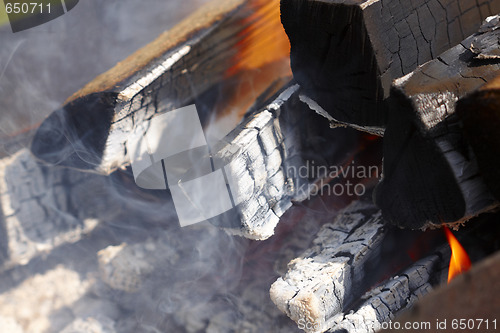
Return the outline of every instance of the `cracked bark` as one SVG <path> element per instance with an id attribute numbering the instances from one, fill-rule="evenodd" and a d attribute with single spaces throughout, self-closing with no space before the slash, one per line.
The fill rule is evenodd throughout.
<path id="1" fill-rule="evenodd" d="M 442 247 L 411 266 L 396 276 L 383 282 L 376 287 L 364 293 L 370 286 L 368 274 L 377 264 L 378 251 L 386 233 L 380 211 L 372 203 L 357 201 L 341 212 L 334 222 L 324 225 L 313 242 L 312 246 L 299 257 L 289 263 L 288 272 L 271 286 L 270 292 L 271 298 L 277 307 L 297 323 L 298 327 L 307 332 L 345 332 L 374 332 L 383 323 L 393 318 L 400 311 L 410 307 L 416 300 L 431 290 L 433 286 L 445 280 L 447 272 L 449 253 L 448 247 Z"/>
<path id="2" fill-rule="evenodd" d="M 272 235 L 279 219 L 292 204 L 307 199 L 317 187 L 315 183 L 321 179 L 321 175 L 311 174 L 310 165 L 314 163 L 315 167 L 334 165 L 341 160 L 346 152 L 356 146 L 355 133 L 341 129 L 333 132 L 319 116 L 307 111 L 307 106 L 299 100 L 298 85 L 292 85 L 284 89 L 261 110 L 250 115 L 217 146 L 213 148 L 215 168 L 223 166 L 231 185 L 231 194 L 235 204 L 234 209 L 209 221 L 215 225 L 223 227 L 230 233 L 253 239 L 266 239 Z M 317 145 L 318 140 L 325 143 L 336 141 L 338 145 Z M 303 168 L 307 173 L 300 172 Z"/>
<path id="3" fill-rule="evenodd" d="M 334 119 L 340 123 L 381 127 L 385 126 L 387 121 L 387 106 L 384 101 L 389 95 L 392 80 L 409 73 L 417 67 L 460 42 L 467 36 L 475 32 L 486 17 L 500 12 L 499 1 L 487 0 L 422 0 L 407 2 L 397 0 L 355 1 L 281 0 L 282 24 L 291 41 L 291 63 L 295 79 L 304 89 L 304 94 L 311 98 Z"/>
<path id="4" fill-rule="evenodd" d="M 351 333 L 374 332 L 378 331 L 382 326 L 382 324 L 394 319 L 397 314 L 409 308 L 425 295 L 432 291 L 434 283 L 430 282 L 437 279 L 442 281 L 446 280 L 447 266 L 441 256 L 448 251 L 442 247 L 437 252 L 417 262 L 397 276 L 392 278 L 371 290 L 361 297 L 362 303 L 358 308 L 349 313 L 341 313 L 331 319 L 328 323 L 329 333 L 338 333 L 347 331 Z"/>
<path id="5" fill-rule="evenodd" d="M 357 201 L 346 208 L 332 223 L 324 225 L 313 242 L 313 246 L 296 259 L 292 260 L 289 264 L 287 273 L 272 285 L 270 291 L 271 298 L 278 308 L 285 313 L 299 325 L 305 327 L 307 332 L 324 331 L 329 327 L 328 322 L 336 315 L 340 313 L 363 292 L 361 286 L 364 282 L 367 266 L 374 262 L 385 234 L 380 212 L 372 203 Z"/>
<path id="6" fill-rule="evenodd" d="M 36 156 L 47 162 L 93 171 L 107 175 L 117 169 L 128 165 L 131 161 L 126 148 L 128 136 L 140 125 L 157 114 L 192 103 L 194 99 L 221 80 L 232 64 L 233 48 L 242 37 L 240 33 L 248 24 L 247 18 L 251 11 L 244 1 L 235 0 L 211 3 L 109 71 L 98 77 L 70 98 L 65 106 L 51 115 L 41 126 L 33 140 L 32 151 Z M 336 148 L 327 148 L 324 153 L 315 148 L 310 150 L 305 136 L 300 136 L 296 133 L 301 130 L 311 138 L 320 136 L 313 130 L 324 125 L 314 126 L 315 116 L 309 116 L 300 123 L 302 108 L 290 105 L 298 105 L 297 101 L 275 101 L 265 105 L 271 94 L 285 86 L 287 81 L 282 80 L 256 101 L 265 108 L 253 113 L 216 147 L 211 147 L 211 151 L 216 153 L 214 157 L 226 164 L 237 189 L 233 194 L 236 204 L 233 210 L 211 220 L 214 224 L 226 228 L 232 233 L 255 239 L 264 239 L 272 235 L 279 218 L 291 205 L 292 200 L 300 201 L 308 196 L 308 186 L 313 180 L 290 177 L 286 172 L 288 166 L 297 168 L 303 165 L 302 153 L 317 153 L 319 158 L 336 156 L 327 154 Z"/>
<path id="7" fill-rule="evenodd" d="M 445 223 L 460 223 L 495 207 L 499 204 L 488 189 L 485 180 L 480 172 L 474 151 L 471 147 L 472 141 L 476 147 L 486 142 L 478 143 L 482 135 L 473 138 L 464 136 L 463 126 L 476 131 L 474 122 L 470 122 L 466 119 L 461 123 L 456 113 L 456 102 L 467 94 L 477 89 L 500 73 L 500 61 L 480 58 L 481 53 L 474 51 L 473 45 L 495 44 L 500 35 L 498 24 L 492 25 L 492 20 L 499 21 L 497 17 L 485 23 L 479 32 L 467 38 L 460 44 L 443 53 L 436 59 L 425 64 L 406 76 L 395 81 L 391 98 L 391 110 L 384 140 L 384 177 L 376 191 L 376 203 L 381 209 L 386 220 L 399 226 L 417 229 Z"/>

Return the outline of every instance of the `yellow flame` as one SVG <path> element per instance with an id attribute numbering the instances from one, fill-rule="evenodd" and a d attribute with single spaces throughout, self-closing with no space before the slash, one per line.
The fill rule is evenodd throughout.
<path id="1" fill-rule="evenodd" d="M 448 276 L 448 283 L 455 277 L 460 274 L 470 269 L 471 265 L 471 262 L 469 257 L 465 250 L 453 234 L 448 227 L 444 226 L 444 229 L 448 242 L 450 245 L 452 253 L 451 255 Z"/>

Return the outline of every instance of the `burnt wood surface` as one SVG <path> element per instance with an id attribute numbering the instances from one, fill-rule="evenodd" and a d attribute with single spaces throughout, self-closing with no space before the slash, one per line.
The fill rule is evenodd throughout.
<path id="1" fill-rule="evenodd" d="M 31 151 L 39 158 L 47 162 L 95 171 L 104 174 L 108 174 L 127 163 L 126 148 L 127 135 L 143 120 L 151 118 L 154 114 L 179 108 L 193 102 L 194 98 L 222 79 L 224 74 L 232 64 L 230 60 L 234 53 L 231 49 L 241 37 L 238 35 L 245 27 L 244 19 L 252 13 L 242 0 L 222 0 L 208 3 L 183 21 L 108 71 L 100 75 L 68 99 L 63 107 L 55 112 L 43 122 L 33 140 Z"/>
<path id="2" fill-rule="evenodd" d="M 359 136 L 354 130 L 346 129 L 331 130 L 319 115 L 309 112 L 306 105 L 299 100 L 299 87 L 295 84 L 291 84 L 270 100 L 263 109 L 251 114 L 217 145 L 212 149 L 215 167 L 224 167 L 227 178 L 231 181 L 231 194 L 235 204 L 233 209 L 209 221 L 215 225 L 223 227 L 230 233 L 253 239 L 265 239 L 272 236 L 279 219 L 293 203 L 308 199 L 317 188 L 314 184 L 322 179 L 322 175 L 313 174 L 306 168 L 313 163 L 317 167 L 322 166 L 326 167 L 342 163 L 346 156 L 357 147 Z M 309 172 L 298 172 L 303 169 Z M 328 144 L 335 141 L 336 145 Z"/>
<path id="3" fill-rule="evenodd" d="M 309 248 L 300 256 L 289 263 L 287 272 L 272 285 L 270 291 L 271 298 L 278 308 L 297 323 L 298 327 L 307 332 L 345 332 L 362 332 L 373 331 L 383 323 L 393 318 L 396 313 L 409 307 L 423 295 L 428 293 L 437 284 L 446 280 L 447 263 L 445 258 L 449 257 L 449 248 L 441 247 L 414 263 L 395 277 L 379 283 L 374 279 L 378 268 L 383 264 L 383 243 L 393 241 L 379 209 L 365 198 L 352 203 L 338 214 L 334 221 L 324 224 Z"/>
<path id="4" fill-rule="evenodd" d="M 365 126 L 385 126 L 387 119 L 387 107 L 383 101 L 389 96 L 392 80 L 409 73 L 418 66 L 434 58 L 476 31 L 486 17 L 500 12 L 500 3 L 495 0 L 422 0 L 412 1 L 390 0 L 338 0 L 330 1 L 308 0 L 281 0 L 282 22 L 291 43 L 291 64 L 295 79 L 305 89 L 305 94 L 314 100 L 335 119 L 341 122 Z"/>
<path id="5" fill-rule="evenodd" d="M 278 308 L 285 313 L 300 326 L 302 322 L 306 332 L 325 331 L 328 327 L 328 321 L 337 314 L 343 312 L 346 306 L 363 292 L 360 286 L 366 277 L 365 273 L 371 265 L 375 262 L 385 235 L 384 225 L 379 211 L 373 204 L 365 202 L 355 202 L 342 211 L 333 222 L 324 225 L 313 242 L 312 246 L 299 257 L 291 261 L 288 266 L 288 272 L 271 285 L 270 293 L 271 298 Z"/>
<path id="6" fill-rule="evenodd" d="M 464 135 L 463 126 L 477 131 L 481 131 L 477 124 L 459 121 L 456 112 L 456 101 L 479 88 L 500 73 L 500 59 L 483 59 L 474 51 L 474 45 L 487 45 L 491 48 L 499 49 L 498 42 L 500 31 L 497 24 L 491 24 L 493 19 L 483 25 L 480 31 L 404 77 L 395 81 L 391 94 L 391 110 L 384 138 L 384 176 L 376 191 L 376 202 L 382 210 L 385 219 L 402 227 L 418 228 L 466 220 L 497 205 L 486 184 L 479 171 L 475 155 L 469 142 Z M 479 143 L 481 136 L 471 138 L 475 145 L 485 147 L 486 142 Z M 489 149 L 490 155 L 495 153 Z"/>
<path id="7" fill-rule="evenodd" d="M 3 332 L 99 332 L 103 327 L 110 328 L 110 332 L 145 332 L 153 327 L 164 332 L 224 331 L 230 325 L 236 331 L 263 331 L 270 330 L 294 332 L 293 326 L 268 298 L 269 278 L 262 278 L 262 262 L 272 263 L 266 250 L 257 256 L 249 251 L 255 266 L 249 265 L 244 274 L 246 280 L 241 279 L 241 269 L 248 240 L 231 236 L 208 224 L 182 229 L 175 223 L 174 206 L 142 192 L 140 197 L 130 196 L 134 189 L 133 178 L 120 171 L 107 177 L 60 167 L 51 167 L 37 161 L 25 148 L 12 156 L 0 160 L 0 326 Z M 305 226 L 295 228 L 280 246 L 292 242 L 294 247 L 305 248 L 312 232 Z M 273 276 L 272 265 L 265 264 L 268 275 Z M 236 291 L 234 285 L 241 281 L 241 287 Z M 128 185 L 113 187 L 126 181 Z M 286 254 L 276 250 L 275 256 Z M 288 253 L 288 260 L 296 255 Z M 186 300 L 184 304 L 177 303 L 181 299 Z M 46 304 L 41 311 L 40 304 Z"/>
<path id="8" fill-rule="evenodd" d="M 500 161 L 500 122 L 500 76 L 497 76 L 494 80 L 468 96 L 458 101 L 457 106 L 457 113 L 461 120 L 464 127 L 465 137 L 470 144 L 473 150 L 477 160 L 480 172 L 490 190 L 499 201 L 500 199 L 500 173 L 499 169 Z"/>

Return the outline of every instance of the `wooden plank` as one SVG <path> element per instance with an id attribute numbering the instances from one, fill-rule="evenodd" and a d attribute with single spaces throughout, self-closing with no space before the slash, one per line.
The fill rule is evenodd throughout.
<path id="1" fill-rule="evenodd" d="M 499 26 L 486 23 L 479 32 L 404 77 L 395 81 L 391 96 L 391 111 L 384 138 L 384 176 L 376 191 L 376 202 L 381 209 L 386 220 L 399 226 L 417 229 L 445 223 L 461 223 L 485 211 L 493 209 L 498 203 L 491 194 L 480 174 L 475 157 L 467 141 L 456 113 L 455 105 L 458 100 L 491 80 L 500 73 L 500 62 L 488 59 L 478 59 L 478 55 L 471 50 L 473 46 L 482 43 L 494 44 L 498 48 L 497 40 L 500 36 Z"/>
<path id="2" fill-rule="evenodd" d="M 392 80 L 409 73 L 418 66 L 432 59 L 476 31 L 486 17 L 500 12 L 498 1 L 490 0 L 418 0 L 414 1 L 388 0 L 337 0 L 331 1 L 309 0 L 281 0 L 282 24 L 291 41 L 291 64 L 295 79 L 305 89 L 305 94 L 315 101 L 335 119 L 342 123 L 349 123 L 361 126 L 385 126 L 387 119 L 387 105 L 383 102 L 389 95 Z"/>
<path id="3" fill-rule="evenodd" d="M 232 64 L 231 59 L 235 52 L 230 49 L 241 39 L 239 35 L 246 26 L 244 19 L 253 13 L 243 0 L 224 0 L 210 2 L 172 29 L 161 35 L 157 39 L 98 77 L 68 99 L 65 105 L 59 110 L 55 112 L 42 124 L 34 138 L 31 149 L 38 158 L 53 164 L 59 164 L 96 171 L 104 174 L 108 174 L 127 163 L 126 147 L 127 134 L 144 119 L 149 119 L 156 113 L 178 108 L 191 102 L 196 95 L 202 93 L 221 79 Z"/>

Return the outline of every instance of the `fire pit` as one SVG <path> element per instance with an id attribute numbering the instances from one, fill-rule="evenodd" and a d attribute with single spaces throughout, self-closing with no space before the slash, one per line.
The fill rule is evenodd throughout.
<path id="1" fill-rule="evenodd" d="M 372 332 L 380 330 L 496 330 L 499 302 L 490 296 L 500 289 L 494 277 L 498 270 L 498 207 L 497 136 L 500 55 L 498 47 L 500 5 L 495 1 L 415 1 L 403 7 L 398 1 L 228 0 L 210 2 L 108 71 L 92 80 L 35 128 L 9 138 L 9 154 L 0 161 L 0 244 L 1 248 L 0 325 L 13 332 Z M 477 300 L 465 309 L 454 305 L 465 303 L 459 291 Z M 29 149 L 21 143 L 31 140 Z"/>

